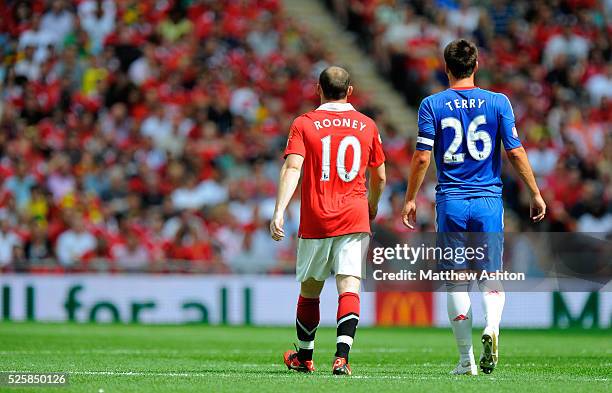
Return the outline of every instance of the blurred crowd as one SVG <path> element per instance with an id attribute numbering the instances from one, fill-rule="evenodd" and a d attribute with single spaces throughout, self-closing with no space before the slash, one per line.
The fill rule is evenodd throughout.
<path id="1" fill-rule="evenodd" d="M 317 105 L 315 86 L 319 72 L 330 63 L 330 54 L 300 25 L 283 14 L 278 0 L 192 1 L 83 0 L 7 1 L 0 3 L 0 265 L 4 270 L 77 271 L 89 269 L 223 272 L 288 271 L 293 270 L 293 242 L 278 245 L 269 238 L 267 228 L 273 205 L 281 157 L 291 119 Z M 297 216 L 287 221 L 295 229 Z"/>
<path id="2" fill-rule="evenodd" d="M 279 0 L 119 0 L 6 0 L 0 4 L 0 267 L 1 271 L 114 271 L 282 273 L 294 271 L 295 235 L 299 221 L 299 194 L 291 204 L 285 223 L 288 239 L 277 244 L 268 235 L 282 153 L 292 118 L 319 105 L 314 88 L 320 70 L 335 61 L 332 53 L 300 23 L 283 14 Z M 551 205 L 551 215 L 539 230 L 611 231 L 610 190 L 612 143 L 610 132 L 610 28 L 603 7 L 577 5 L 559 9 L 513 2 L 492 8 L 442 4 L 444 12 L 435 12 L 424 3 L 409 7 L 398 1 L 333 1 L 349 27 L 359 21 L 359 32 L 382 68 L 392 76 L 401 58 L 402 72 L 418 95 L 408 100 L 414 105 L 421 96 L 443 88 L 439 48 L 458 34 L 477 37 L 483 55 L 478 83 L 510 95 L 530 156 Z M 375 225 L 381 229 L 402 231 L 398 218 L 414 142 L 385 121 L 383 110 L 371 106 L 357 83 L 351 103 L 378 121 L 387 155 L 390 181 Z M 514 176 L 506 179 L 509 229 L 525 229 L 526 201 Z M 431 177 L 420 204 L 419 221 L 422 230 L 433 230 L 433 181 Z M 478 14 L 474 23 L 465 12 Z M 565 20 L 575 22 L 564 29 Z"/>
<path id="3" fill-rule="evenodd" d="M 359 38 L 356 42 L 374 58 L 379 68 L 404 95 L 408 104 L 416 108 L 425 96 L 447 88 L 448 82 L 444 71 L 442 53 L 445 46 L 454 39 L 462 37 L 474 40 L 479 48 L 479 70 L 476 77 L 477 86 L 506 94 L 512 102 L 518 129 L 549 207 L 548 219 L 537 229 L 554 231 L 612 232 L 612 0 L 567 0 L 535 1 L 485 0 L 481 1 L 453 0 L 325 0 L 326 4 L 342 23 Z M 505 168 L 504 185 L 507 230 L 530 230 L 525 219 L 528 207 L 525 193 L 515 176 Z M 387 139 L 387 150 L 393 158 L 395 151 L 402 152 L 406 141 L 399 137 L 392 141 Z M 422 205 L 431 206 L 435 179 L 430 177 L 427 185 L 431 192 L 423 197 Z M 406 166 L 405 154 L 399 153 L 391 163 Z M 429 211 L 420 216 L 424 225 L 430 225 L 433 213 Z"/>

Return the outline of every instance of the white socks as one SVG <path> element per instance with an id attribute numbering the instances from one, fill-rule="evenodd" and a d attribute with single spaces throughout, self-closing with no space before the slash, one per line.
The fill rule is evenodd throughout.
<path id="1" fill-rule="evenodd" d="M 505 301 L 505 292 L 503 291 L 503 287 L 500 281 L 486 280 L 478 282 L 479 289 L 482 293 L 486 324 L 487 327 L 492 329 L 499 336 L 499 327 L 502 315 L 502 313 Z"/>
<path id="2" fill-rule="evenodd" d="M 471 304 L 469 294 L 469 282 L 465 282 L 457 283 L 447 282 L 447 309 L 449 318 L 460 355 L 460 360 L 463 365 L 469 361 L 470 365 L 475 365 L 472 343 L 472 315 Z"/>
<path id="3" fill-rule="evenodd" d="M 460 355 L 460 360 L 462 364 L 469 362 L 474 365 L 474 359 L 472 343 L 472 316 L 471 303 L 469 295 L 470 282 L 463 282 L 457 283 L 447 282 L 447 307 L 448 315 L 457 344 Z M 478 285 L 483 297 L 483 303 L 487 328 L 492 329 L 498 336 L 500 323 L 505 300 L 505 294 L 500 281 L 479 281 Z"/>

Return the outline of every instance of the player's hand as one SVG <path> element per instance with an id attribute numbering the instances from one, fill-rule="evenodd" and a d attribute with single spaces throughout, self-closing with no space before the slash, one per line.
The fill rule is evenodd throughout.
<path id="1" fill-rule="evenodd" d="M 270 234 L 272 238 L 276 241 L 280 241 L 284 238 L 285 234 L 283 229 L 284 221 L 283 215 L 274 214 L 274 215 L 270 223 Z"/>
<path id="2" fill-rule="evenodd" d="M 369 220 L 371 221 L 375 219 L 377 215 L 378 210 L 378 206 L 372 206 L 368 205 L 369 215 Z"/>
<path id="3" fill-rule="evenodd" d="M 536 194 L 538 195 L 533 196 L 530 202 L 530 216 L 533 222 L 537 222 L 541 221 L 544 217 L 546 212 L 546 204 L 540 194 Z"/>
<path id="4" fill-rule="evenodd" d="M 402 221 L 404 225 L 411 229 L 414 229 L 416 222 L 416 201 L 408 201 L 405 205 L 402 212 Z"/>

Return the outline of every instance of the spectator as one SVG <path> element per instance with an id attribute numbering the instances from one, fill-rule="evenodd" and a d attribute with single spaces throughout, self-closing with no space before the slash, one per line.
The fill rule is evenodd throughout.
<path id="1" fill-rule="evenodd" d="M 156 66 L 157 62 L 155 58 L 155 47 L 153 43 L 146 43 L 143 49 L 143 55 L 141 56 L 131 64 L 128 72 L 130 79 L 133 83 L 139 86 L 148 80 L 157 76 L 157 68 Z"/>
<path id="2" fill-rule="evenodd" d="M 612 63 L 608 63 L 605 69 L 605 72 L 595 74 L 588 79 L 585 86 L 590 95 L 592 104 L 595 106 L 600 106 L 605 99 L 608 103 L 612 101 Z"/>
<path id="3" fill-rule="evenodd" d="M 242 241 L 242 249 L 240 253 L 233 257 L 230 261 L 230 265 L 235 272 L 242 273 L 268 272 L 278 264 L 278 258 L 279 244 L 270 238 L 267 227 L 264 222 L 255 229 L 246 232 Z"/>
<path id="4" fill-rule="evenodd" d="M 197 183 L 196 177 L 188 173 L 185 183 L 185 187 L 178 188 L 173 192 L 171 196 L 174 208 L 178 210 L 191 209 L 198 209 L 205 205 L 213 205 L 221 203 L 227 200 L 228 194 L 226 189 L 217 180 L 213 178 Z"/>
<path id="5" fill-rule="evenodd" d="M 48 177 L 47 186 L 51 192 L 55 201 L 58 202 L 62 200 L 66 195 L 74 191 L 76 184 L 74 177 L 71 172 L 69 159 L 64 155 L 57 155 L 54 160 L 50 164 L 50 169 L 51 175 Z"/>
<path id="6" fill-rule="evenodd" d="M 88 33 L 90 48 L 92 54 L 96 55 L 102 52 L 104 43 L 107 37 L 113 32 L 115 20 L 115 6 L 107 6 L 101 1 L 96 1 L 93 12 L 85 10 L 79 12 L 80 14 L 80 20 L 82 28 Z"/>
<path id="7" fill-rule="evenodd" d="M 16 166 L 15 174 L 7 179 L 4 187 L 14 195 L 17 206 L 19 210 L 24 210 L 29 204 L 31 200 L 31 190 L 36 184 L 34 177 L 28 174 L 25 162 L 19 161 Z"/>
<path id="8" fill-rule="evenodd" d="M 552 36 L 546 44 L 544 51 L 544 64 L 551 67 L 559 56 L 563 56 L 569 59 L 570 63 L 583 60 L 587 57 L 590 45 L 586 39 L 574 33 L 570 26 L 565 26 L 560 34 Z"/>
<path id="9" fill-rule="evenodd" d="M 191 21 L 185 18 L 183 10 L 178 6 L 174 6 L 166 19 L 161 22 L 158 31 L 163 38 L 170 43 L 174 43 L 182 37 L 190 33 L 192 29 Z"/>
<path id="10" fill-rule="evenodd" d="M 15 68 L 15 74 L 25 78 L 29 81 L 38 81 L 40 77 L 40 73 L 41 71 L 39 62 L 34 59 L 35 50 L 34 46 L 30 44 L 26 44 L 24 48 L 23 54 L 23 58 L 16 63 Z"/>
<path id="11" fill-rule="evenodd" d="M 116 15 L 116 6 L 114 0 L 84 0 L 79 2 L 78 7 L 78 15 L 81 20 L 89 17 L 95 13 L 97 9 L 101 6 L 103 10 L 104 14 L 109 14 Z"/>
<path id="12" fill-rule="evenodd" d="M 56 46 L 61 46 L 63 43 L 66 36 L 73 31 L 74 23 L 74 17 L 72 13 L 68 8 L 68 6 L 64 0 L 53 0 L 51 3 L 51 8 L 42 17 L 40 25 L 40 29 L 54 36 L 53 41 Z"/>
<path id="13" fill-rule="evenodd" d="M 143 122 L 141 128 L 141 132 L 143 136 L 152 138 L 154 145 L 158 147 L 164 143 L 164 141 L 172 135 L 173 127 L 172 123 L 166 113 L 166 111 L 162 105 L 156 105 L 151 114 Z"/>
<path id="14" fill-rule="evenodd" d="M 44 194 L 43 189 L 39 186 L 34 186 L 31 190 L 31 199 L 26 209 L 26 213 L 28 217 L 32 219 L 40 225 L 45 226 L 47 222 L 47 218 L 49 213 L 49 198 Z"/>
<path id="15" fill-rule="evenodd" d="M 455 9 L 450 9 L 447 14 L 448 23 L 451 28 L 459 30 L 461 35 L 473 33 L 478 27 L 481 13 L 479 8 L 471 6 L 469 0 L 459 0 L 459 7 Z"/>
<path id="16" fill-rule="evenodd" d="M 229 111 L 235 116 L 241 116 L 249 120 L 254 120 L 257 114 L 259 107 L 259 97 L 255 91 L 244 83 L 242 87 L 234 90 L 230 98 Z"/>
<path id="17" fill-rule="evenodd" d="M 33 262 L 40 261 L 49 261 L 54 257 L 52 244 L 50 240 L 47 236 L 46 228 L 40 224 L 34 224 L 32 228 L 29 240 L 25 244 L 24 250 L 26 259 Z"/>
<path id="18" fill-rule="evenodd" d="M 112 257 L 118 267 L 123 270 L 128 271 L 139 271 L 146 270 L 150 263 L 150 256 L 148 251 L 140 242 L 133 230 L 128 230 L 125 236 L 125 243 L 121 243 L 114 246 L 111 250 Z"/>
<path id="19" fill-rule="evenodd" d="M 22 33 L 19 38 L 19 48 L 22 49 L 29 47 L 33 48 L 34 52 L 32 55 L 32 60 L 38 64 L 40 64 L 46 60 L 50 53 L 49 48 L 55 44 L 56 40 L 56 33 L 52 31 L 42 29 L 41 24 L 40 15 L 34 14 L 31 20 L 31 24 L 30 28 Z"/>
<path id="20" fill-rule="evenodd" d="M 6 218 L 0 218 L 0 266 L 4 267 L 14 262 L 14 249 L 22 244 L 21 240 L 18 235 L 11 230 L 9 222 Z"/>
<path id="21" fill-rule="evenodd" d="M 69 229 L 65 231 L 58 237 L 56 249 L 56 254 L 59 261 L 64 267 L 73 267 L 82 261 L 82 257 L 92 250 L 96 247 L 96 239 L 85 227 L 84 219 L 76 213 L 71 219 Z"/>
<path id="22" fill-rule="evenodd" d="M 125 214 L 128 208 L 128 203 L 127 199 L 128 195 L 124 171 L 118 166 L 107 174 L 109 177 L 109 187 L 103 191 L 100 196 L 111 213 L 121 215 Z"/>
<path id="23" fill-rule="evenodd" d="M 248 43 L 258 57 L 265 58 L 278 50 L 279 38 L 278 32 L 273 27 L 269 17 L 265 17 L 257 21 L 256 27 L 249 34 L 247 38 Z"/>

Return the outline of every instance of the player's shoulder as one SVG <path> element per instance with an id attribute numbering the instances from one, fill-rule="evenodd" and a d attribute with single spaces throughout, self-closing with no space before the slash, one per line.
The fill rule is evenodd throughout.
<path id="1" fill-rule="evenodd" d="M 350 115 L 355 116 L 355 118 L 364 122 L 364 123 L 368 123 L 372 125 L 376 125 L 375 120 L 370 117 L 362 112 L 361 112 L 356 109 L 350 113 L 352 114 Z"/>
<path id="2" fill-rule="evenodd" d="M 348 103 L 339 103 L 331 102 L 323 104 L 316 108 L 304 113 L 297 117 L 303 117 L 324 116 L 329 113 L 340 113 L 349 116 L 360 117 L 363 119 L 369 119 L 370 121 L 374 121 L 362 112 L 355 108 L 352 104 Z"/>
<path id="3" fill-rule="evenodd" d="M 367 133 L 371 132 L 375 134 L 378 133 L 378 128 L 374 119 L 356 109 L 355 109 L 349 112 L 348 111 L 350 119 L 357 120 L 359 129 L 364 129 Z M 363 124 L 366 127 L 362 127 Z"/>
<path id="4" fill-rule="evenodd" d="M 291 129 L 292 129 L 296 128 L 300 130 L 304 130 L 305 126 L 310 123 L 312 123 L 312 117 L 310 114 L 315 111 L 310 111 L 305 113 L 301 114 L 294 118 L 291 125 Z"/>
<path id="5" fill-rule="evenodd" d="M 447 97 L 448 95 L 448 88 L 447 90 L 443 90 L 439 92 L 430 95 L 423 98 L 421 102 L 421 106 L 425 105 L 430 104 L 436 101 Z"/>
<path id="6" fill-rule="evenodd" d="M 437 106 L 441 106 L 450 99 L 454 98 L 452 89 L 446 89 L 430 95 L 423 98 L 420 104 L 419 109 L 436 108 Z"/>
<path id="7" fill-rule="evenodd" d="M 293 121 L 294 125 L 296 123 L 300 123 L 306 120 L 312 116 L 308 116 L 315 111 L 308 111 L 310 112 L 303 113 L 295 117 Z"/>
<path id="8" fill-rule="evenodd" d="M 326 118 L 329 118 L 329 113 L 337 112 L 351 119 L 356 120 L 367 125 L 368 127 L 372 126 L 376 127 L 376 124 L 374 120 L 365 114 L 359 111 L 349 104 L 345 104 L 346 107 L 342 106 L 339 111 L 338 109 L 330 110 L 322 109 L 323 105 L 297 116 L 293 121 L 294 125 L 312 124 L 316 121 L 320 121 Z"/>
<path id="9" fill-rule="evenodd" d="M 448 100 L 450 98 L 456 98 L 457 94 L 456 90 L 449 88 L 430 95 L 422 99 L 422 104 L 431 104 L 440 101 Z M 477 87 L 477 88 L 472 89 L 472 94 L 483 97 L 491 97 L 491 98 L 508 100 L 508 98 L 505 94 Z"/>

